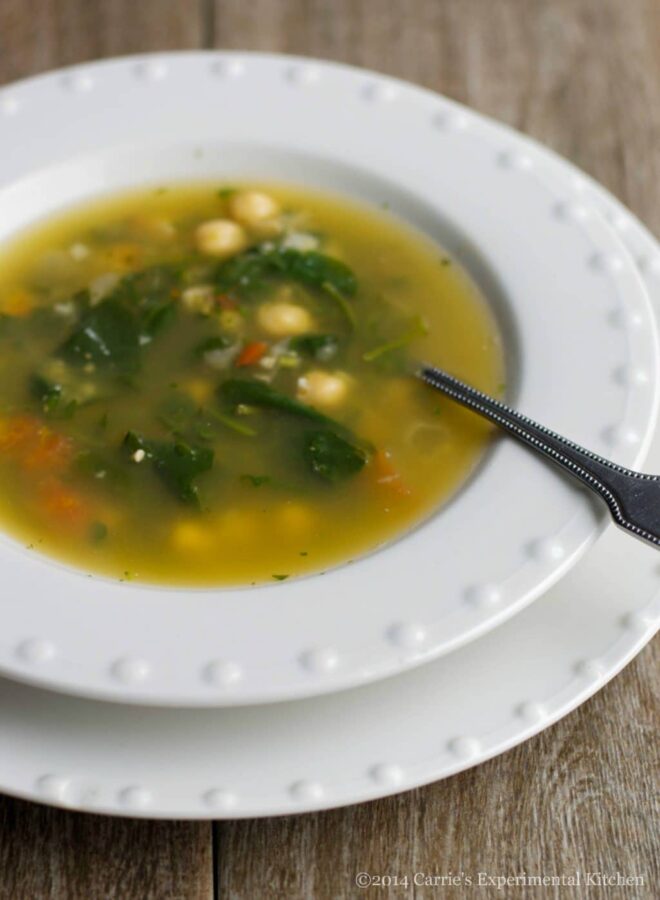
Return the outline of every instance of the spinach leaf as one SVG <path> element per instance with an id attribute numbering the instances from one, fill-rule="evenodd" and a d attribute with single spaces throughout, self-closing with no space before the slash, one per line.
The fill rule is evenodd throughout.
<path id="1" fill-rule="evenodd" d="M 229 379 L 221 384 L 218 389 L 219 396 L 227 404 L 232 407 L 243 405 L 274 409 L 319 422 L 334 424 L 331 420 L 311 407 L 277 391 L 263 382 L 243 379 Z"/>
<path id="2" fill-rule="evenodd" d="M 306 433 L 304 441 L 304 452 L 305 458 L 312 472 L 324 480 L 330 482 L 336 482 L 356 474 L 363 468 L 366 462 L 366 455 L 364 450 L 356 446 L 332 430 L 320 430 Z"/>
<path id="3" fill-rule="evenodd" d="M 341 261 L 315 251 L 301 251 L 293 249 L 275 248 L 271 250 L 251 249 L 219 265 L 215 274 L 216 287 L 223 291 L 235 291 L 242 294 L 249 295 L 273 277 L 284 276 L 306 286 L 326 291 L 333 291 L 344 297 L 351 297 L 357 292 L 357 280 L 351 269 Z"/>
<path id="4" fill-rule="evenodd" d="M 49 380 L 41 375 L 33 375 L 30 379 L 30 394 L 39 402 L 42 412 L 46 415 L 62 418 L 66 418 L 73 415 L 79 402 L 73 398 L 68 397 L 62 385 Z"/>
<path id="5" fill-rule="evenodd" d="M 83 312 L 76 329 L 59 349 L 59 355 L 72 365 L 83 366 L 89 363 L 117 374 L 134 374 L 139 366 L 140 353 L 139 330 L 135 318 L 130 311 L 114 299 L 109 299 Z"/>
<path id="6" fill-rule="evenodd" d="M 325 362 L 329 361 L 336 353 L 338 349 L 339 341 L 334 335 L 326 334 L 310 334 L 294 337 L 289 342 L 289 348 L 303 355 Z"/>
<path id="7" fill-rule="evenodd" d="M 232 346 L 233 341 L 225 336 L 218 335 L 206 338 L 196 344 L 193 350 L 193 355 L 196 357 L 201 358 L 208 352 L 215 350 L 223 350 Z"/>
<path id="8" fill-rule="evenodd" d="M 198 487 L 192 482 L 196 477 L 211 468 L 213 464 L 214 454 L 210 448 L 195 446 L 178 441 L 172 443 L 148 440 L 132 432 L 128 432 L 123 443 L 125 450 L 133 457 L 137 451 L 143 451 L 146 459 L 150 461 L 156 473 L 174 496 L 182 502 L 191 505 L 199 505 Z"/>
<path id="9" fill-rule="evenodd" d="M 299 251 L 294 249 L 272 250 L 273 263 L 280 271 L 303 284 L 320 289 L 329 286 L 341 294 L 349 297 L 355 295 L 357 288 L 357 280 L 351 269 L 341 261 L 316 251 Z"/>

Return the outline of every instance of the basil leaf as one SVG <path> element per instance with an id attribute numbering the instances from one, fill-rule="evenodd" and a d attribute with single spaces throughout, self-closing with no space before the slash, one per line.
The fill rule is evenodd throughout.
<path id="1" fill-rule="evenodd" d="M 198 488 L 193 482 L 197 476 L 212 468 L 214 456 L 213 449 L 178 442 L 171 443 L 147 440 L 133 432 L 128 432 L 123 443 L 124 449 L 132 456 L 141 449 L 163 483 L 177 499 L 184 503 L 199 506 Z"/>
<path id="2" fill-rule="evenodd" d="M 226 404 L 232 407 L 242 405 L 273 409 L 319 422 L 334 424 L 331 420 L 311 407 L 277 391 L 263 382 L 243 379 L 231 379 L 222 383 L 218 389 L 219 396 Z"/>
<path id="3" fill-rule="evenodd" d="M 312 472 L 324 480 L 330 482 L 336 482 L 357 474 L 364 466 L 366 462 L 366 452 L 331 430 L 321 430 L 307 433 L 304 440 L 304 456 Z"/>

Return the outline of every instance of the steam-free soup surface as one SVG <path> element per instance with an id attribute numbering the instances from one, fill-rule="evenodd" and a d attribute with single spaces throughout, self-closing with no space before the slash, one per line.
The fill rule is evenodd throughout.
<path id="1" fill-rule="evenodd" d="M 29 547 L 93 571 L 121 578 L 180 584 L 235 585 L 281 580 L 352 559 L 399 535 L 445 502 L 474 467 L 488 437 L 487 427 L 410 376 L 415 358 L 438 364 L 486 391 L 498 393 L 502 379 L 501 348 L 492 318 L 470 281 L 440 248 L 386 214 L 314 192 L 281 185 L 173 186 L 98 201 L 33 228 L 0 251 L 0 524 Z"/>

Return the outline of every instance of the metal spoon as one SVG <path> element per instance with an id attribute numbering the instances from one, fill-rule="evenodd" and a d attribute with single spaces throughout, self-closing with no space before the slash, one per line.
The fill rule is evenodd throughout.
<path id="1" fill-rule="evenodd" d="M 636 536 L 660 548 L 660 476 L 647 475 L 620 466 L 587 450 L 515 411 L 503 403 L 473 388 L 443 371 L 424 364 L 416 373 L 419 378 L 464 406 L 502 427 L 519 440 L 551 460 L 600 496 L 606 503 L 617 525 L 631 532 Z"/>

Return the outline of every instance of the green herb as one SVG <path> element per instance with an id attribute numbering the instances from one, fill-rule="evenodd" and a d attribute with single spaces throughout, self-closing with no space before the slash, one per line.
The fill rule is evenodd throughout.
<path id="1" fill-rule="evenodd" d="M 130 374 L 135 372 L 139 366 L 140 353 L 139 330 L 134 316 L 116 300 L 109 299 L 83 313 L 76 329 L 60 348 L 59 355 L 72 365 L 83 366 L 91 363 L 100 368 L 117 373 Z"/>
<path id="2" fill-rule="evenodd" d="M 108 534 L 108 528 L 104 523 L 97 521 L 91 524 L 89 531 L 89 538 L 92 543 L 96 544 L 100 543 L 106 539 Z"/>
<path id="3" fill-rule="evenodd" d="M 216 286 L 223 292 L 232 291 L 248 296 L 275 276 L 287 277 L 305 286 L 324 291 L 337 299 L 338 295 L 345 305 L 347 297 L 351 297 L 357 292 L 357 281 L 351 269 L 342 262 L 324 254 L 314 251 L 303 252 L 293 249 L 276 248 L 271 250 L 251 249 L 219 265 L 216 270 L 215 277 Z"/>
<path id="4" fill-rule="evenodd" d="M 451 261 L 448 257 L 445 257 L 441 258 L 440 262 L 442 266 L 449 266 L 451 265 Z"/>
<path id="5" fill-rule="evenodd" d="M 214 456 L 213 449 L 196 446 L 179 441 L 171 443 L 149 440 L 133 432 L 128 432 L 123 443 L 124 450 L 132 457 L 139 451 L 143 452 L 152 465 L 154 470 L 165 485 L 175 497 L 186 504 L 199 505 L 198 487 L 193 483 L 196 477 L 212 468 Z"/>
<path id="6" fill-rule="evenodd" d="M 287 574 L 273 574 L 272 577 L 274 580 L 281 581 L 288 579 L 291 576 Z"/>
<path id="7" fill-rule="evenodd" d="M 422 316 L 416 316 L 408 330 L 400 337 L 384 343 L 364 353 L 362 358 L 366 362 L 373 362 L 384 355 L 401 348 L 417 338 L 428 334 L 428 327 Z"/>
<path id="8" fill-rule="evenodd" d="M 356 474 L 363 468 L 366 462 L 366 455 L 363 449 L 354 445 L 333 431 L 323 430 L 309 433 L 305 435 L 304 454 L 312 472 L 328 482 L 335 482 Z"/>
<path id="9" fill-rule="evenodd" d="M 336 353 L 338 348 L 339 342 L 336 336 L 328 334 L 309 334 L 295 337 L 289 341 L 289 348 L 305 356 L 311 357 L 323 361 L 327 361 L 333 357 Z"/>
<path id="10" fill-rule="evenodd" d="M 201 413 L 207 415 L 213 420 L 241 435 L 247 437 L 255 437 L 258 432 L 251 427 L 235 419 L 214 410 L 206 410 Z"/>
<path id="11" fill-rule="evenodd" d="M 217 192 L 217 196 L 221 199 L 225 200 L 228 199 L 235 194 L 237 189 L 233 187 L 222 187 Z"/>
<path id="12" fill-rule="evenodd" d="M 258 476 L 247 474 L 242 474 L 239 479 L 243 484 L 250 485 L 254 487 L 260 487 L 271 482 L 270 476 L 262 475 Z"/>
<path id="13" fill-rule="evenodd" d="M 331 420 L 311 407 L 277 391 L 263 382 L 240 379 L 231 379 L 222 383 L 218 389 L 219 396 L 226 404 L 234 408 L 241 405 L 275 409 L 284 412 L 323 423 L 335 424 Z"/>
<path id="14" fill-rule="evenodd" d="M 324 282 L 321 286 L 324 292 L 332 298 L 339 308 L 347 322 L 351 331 L 356 327 L 356 318 L 354 310 L 348 301 L 340 291 L 330 282 Z"/>
<path id="15" fill-rule="evenodd" d="M 308 552 L 306 551 L 302 551 L 298 554 L 302 557 L 304 557 L 308 556 Z"/>
<path id="16" fill-rule="evenodd" d="M 39 403 L 44 414 L 61 418 L 71 417 L 76 409 L 79 403 L 75 398 L 68 396 L 61 384 L 50 381 L 41 375 L 36 374 L 31 376 L 29 383 L 30 393 Z"/>

